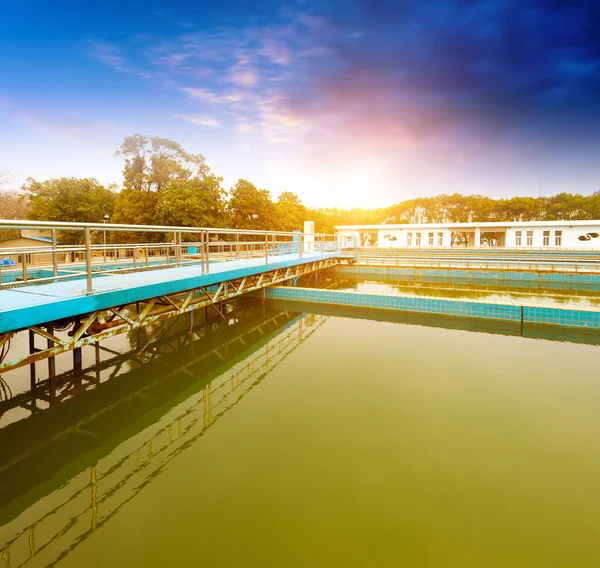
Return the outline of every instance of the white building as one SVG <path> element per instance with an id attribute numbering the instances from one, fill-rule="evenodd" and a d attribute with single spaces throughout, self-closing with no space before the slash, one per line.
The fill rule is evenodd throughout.
<path id="1" fill-rule="evenodd" d="M 371 245 L 390 248 L 448 248 L 453 246 L 474 247 L 487 246 L 524 249 L 543 249 L 547 248 L 562 249 L 600 250 L 600 219 L 591 221 L 552 221 L 506 222 L 408 224 L 394 224 L 339 226 L 335 227 L 338 237 L 349 243 L 355 238 L 360 246 Z"/>

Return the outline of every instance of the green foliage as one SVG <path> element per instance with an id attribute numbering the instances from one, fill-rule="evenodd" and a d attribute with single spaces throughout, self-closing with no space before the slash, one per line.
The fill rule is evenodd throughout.
<path id="1" fill-rule="evenodd" d="M 302 204 L 297 195 L 291 192 L 285 191 L 280 194 L 277 202 L 275 204 L 276 228 L 282 231 L 286 231 L 303 230 L 304 221 L 309 220 L 307 208 Z"/>
<path id="2" fill-rule="evenodd" d="M 112 215 L 116 201 L 116 194 L 112 191 L 99 184 L 97 180 L 89 178 L 66 178 L 62 177 L 39 182 L 32 178 L 28 178 L 22 187 L 27 196 L 30 206 L 27 216 L 28 219 L 64 222 L 80 222 L 101 223 L 105 214 Z M 81 241 L 81 232 L 76 233 L 61 233 L 61 241 L 65 244 Z"/>
<path id="3" fill-rule="evenodd" d="M 313 220 L 318 233 L 333 233 L 336 225 L 378 225 L 384 223 L 416 223 L 505 222 L 539 220 L 585 220 L 600 218 L 600 190 L 589 196 L 566 193 L 544 198 L 518 197 L 495 199 L 480 195 L 443 194 L 433 197 L 423 197 L 406 200 L 384 208 L 372 209 L 307 208 L 293 192 L 283 191 L 274 203 L 268 190 L 258 188 L 249 181 L 240 179 L 228 193 L 221 187 L 222 179 L 212 174 L 202 154 L 190 154 L 178 143 L 168 139 L 135 134 L 125 138 L 116 154 L 124 159 L 123 188 L 119 194 L 91 179 L 59 178 L 40 182 L 30 178 L 24 183 L 25 200 L 12 195 L 0 200 L 0 216 L 7 217 L 26 214 L 31 219 L 65 221 L 100 222 L 105 214 L 110 214 L 110 222 L 141 225 L 200 226 L 261 230 L 302 230 L 304 221 Z M 116 232 L 109 239 L 125 241 L 140 237 Z M 9 205 L 21 207 L 15 215 L 1 211 Z M 148 240 L 167 239 L 168 235 L 148 233 Z M 0 184 L 8 178 L 0 171 Z"/>
<path id="4" fill-rule="evenodd" d="M 116 194 L 112 191 L 99 184 L 97 180 L 89 178 L 67 178 L 61 177 L 40 182 L 29 177 L 21 188 L 27 195 L 30 206 L 27 216 L 28 219 L 39 220 L 71 222 L 89 222 L 98 223 L 102 221 L 105 214 L 112 215 L 116 201 Z"/>
<path id="5" fill-rule="evenodd" d="M 110 223 L 142 225 L 157 225 L 156 216 L 158 196 L 155 192 L 149 193 L 145 190 L 133 189 L 122 189 L 118 194 L 114 213 L 110 219 Z M 166 238 L 162 234 L 150 233 L 142 236 L 135 233 L 114 233 L 109 236 L 110 242 L 135 242 L 141 239 L 160 242 Z"/>
<path id="6" fill-rule="evenodd" d="M 160 192 L 171 180 L 188 180 L 194 178 L 207 176 L 210 172 L 203 155 L 187 153 L 180 144 L 169 139 L 158 137 L 149 137 L 139 134 L 126 137 L 115 155 L 123 157 L 125 162 L 123 172 L 125 189 L 129 189 L 149 192 L 153 191 Z"/>
<path id="7" fill-rule="evenodd" d="M 156 216 L 160 224 L 178 226 L 215 227 L 227 225 L 225 193 L 221 186 L 222 179 L 210 174 L 202 179 L 180 180 L 169 181 L 158 196 Z"/>
<path id="8" fill-rule="evenodd" d="M 230 192 L 230 199 L 228 205 L 228 210 L 231 216 L 231 221 L 233 228 L 241 229 L 268 230 L 277 226 L 275 205 L 272 201 L 268 190 L 263 189 L 259 190 L 251 183 L 241 178 Z"/>

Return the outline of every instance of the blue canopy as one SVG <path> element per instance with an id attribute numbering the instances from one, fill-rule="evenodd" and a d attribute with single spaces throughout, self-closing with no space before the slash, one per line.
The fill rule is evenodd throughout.
<path id="1" fill-rule="evenodd" d="M 10 259 L 5 257 L 0 259 L 0 265 L 5 266 L 14 266 L 15 264 L 15 262 Z"/>

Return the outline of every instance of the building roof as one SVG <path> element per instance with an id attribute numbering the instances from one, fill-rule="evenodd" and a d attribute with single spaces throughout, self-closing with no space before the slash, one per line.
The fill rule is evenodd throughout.
<path id="1" fill-rule="evenodd" d="M 482 228 L 491 229 L 495 228 L 503 230 L 508 228 L 517 227 L 564 227 L 589 226 L 600 227 L 600 220 L 575 220 L 571 221 L 538 221 L 516 222 L 482 222 L 460 223 L 433 223 L 411 224 L 348 225 L 335 226 L 334 228 L 339 231 L 345 230 L 364 231 L 395 230 L 426 229 L 467 229 Z"/>
<path id="2" fill-rule="evenodd" d="M 0 240 L 0 243 L 2 243 L 15 240 L 24 239 L 29 240 L 46 243 L 47 244 L 51 244 L 53 240 L 49 237 L 43 237 L 21 236 L 16 236 L 6 239 L 4 239 Z"/>

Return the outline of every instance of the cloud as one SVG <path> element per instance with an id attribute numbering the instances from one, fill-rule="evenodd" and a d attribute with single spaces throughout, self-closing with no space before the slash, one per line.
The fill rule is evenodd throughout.
<path id="1" fill-rule="evenodd" d="M 216 118 L 208 116 L 200 116 L 190 115 L 174 114 L 173 116 L 180 119 L 185 121 L 191 124 L 202 126 L 211 127 L 218 127 L 222 125 Z"/>
<path id="2" fill-rule="evenodd" d="M 133 71 L 127 64 L 124 58 L 119 53 L 118 49 L 113 45 L 103 42 L 92 42 L 91 44 L 93 57 L 102 62 L 119 71 L 129 73 Z"/>
<path id="3" fill-rule="evenodd" d="M 230 79 L 233 84 L 238 86 L 247 87 L 254 87 L 258 83 L 258 79 L 256 71 L 252 69 L 248 68 L 242 68 L 235 66 L 230 71 Z"/>
<path id="4" fill-rule="evenodd" d="M 208 90 L 203 88 L 181 88 L 181 91 L 185 93 L 189 97 L 193 99 L 203 100 L 212 103 L 216 103 L 220 102 L 220 97 Z"/>
<path id="5" fill-rule="evenodd" d="M 412 163 L 424 163 L 431 152 L 447 164 L 463 163 L 469 153 L 483 155 L 499 141 L 527 142 L 527 147 L 543 146 L 562 132 L 577 136 L 600 125 L 600 5 L 556 0 L 524 0 L 518 3 L 490 0 L 473 3 L 460 0 L 402 0 L 331 0 L 327 2 L 267 3 L 253 11 L 251 18 L 229 17 L 226 24 L 211 22 L 196 31 L 152 40 L 148 60 L 160 69 L 172 86 L 197 103 L 219 104 L 220 119 L 237 121 L 237 132 L 262 138 L 273 146 L 294 144 L 300 154 L 326 163 L 367 153 L 382 154 L 393 163 L 395 156 Z M 119 70 L 131 67 L 119 52 L 104 45 L 96 56 Z M 192 110 L 177 117 L 198 124 L 216 121 Z"/>
<path id="6" fill-rule="evenodd" d="M 292 59 L 292 54 L 290 48 L 285 42 L 275 38 L 264 38 L 262 44 L 262 46 L 259 51 L 260 55 L 264 56 L 273 62 L 282 65 L 286 65 L 290 63 Z"/>

